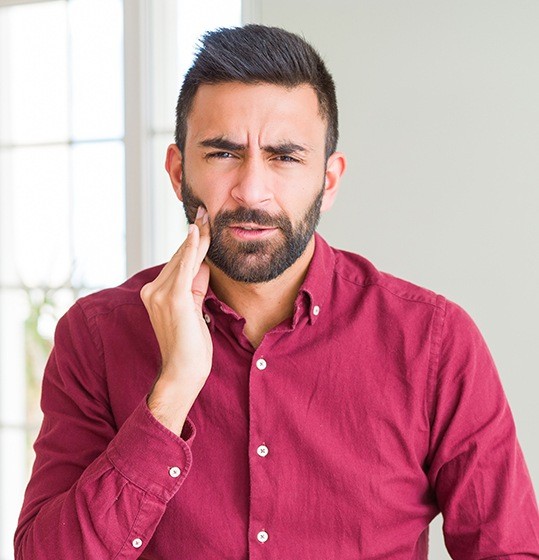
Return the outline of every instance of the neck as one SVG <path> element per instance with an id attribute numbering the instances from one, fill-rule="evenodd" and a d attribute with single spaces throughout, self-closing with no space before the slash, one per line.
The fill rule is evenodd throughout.
<path id="1" fill-rule="evenodd" d="M 219 299 L 225 303 L 246 320 L 244 332 L 254 348 L 258 347 L 266 333 L 284 320 L 292 316 L 297 295 L 305 277 L 314 252 L 314 238 L 313 236 L 304 252 L 294 264 L 278 277 L 268 282 L 262 283 L 249 283 L 237 282 L 229 277 L 210 262 L 210 280 L 211 288 Z"/>

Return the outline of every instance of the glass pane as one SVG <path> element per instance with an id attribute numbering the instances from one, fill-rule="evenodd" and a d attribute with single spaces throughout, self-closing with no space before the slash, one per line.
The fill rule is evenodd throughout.
<path id="1" fill-rule="evenodd" d="M 152 66 L 152 125 L 156 132 L 174 131 L 174 111 L 183 76 L 191 64 L 199 37 L 206 31 L 222 27 L 237 26 L 241 24 L 241 0 L 200 0 L 196 2 L 189 0 L 153 0 L 152 5 Z"/>
<path id="2" fill-rule="evenodd" d="M 0 425 L 23 427 L 35 431 L 40 426 L 41 414 L 39 405 L 41 384 L 44 368 L 53 345 L 54 331 L 58 320 L 72 304 L 76 296 L 73 290 L 66 288 L 59 289 L 45 288 L 31 288 L 27 289 L 5 289 L 0 291 L 0 304 L 2 311 L 0 319 L 0 338 L 2 351 L 0 355 Z"/>
<path id="3" fill-rule="evenodd" d="M 172 131 L 174 127 L 175 107 L 181 83 L 181 75 L 179 71 L 177 40 L 177 0 L 153 0 L 151 7 L 151 63 L 150 67 L 151 75 L 150 85 L 151 89 L 151 128 L 157 132 Z"/>
<path id="4" fill-rule="evenodd" d="M 73 109 L 72 122 L 74 139 L 119 138 L 123 135 L 123 16 L 121 0 L 70 0 L 69 5 L 70 39 L 71 51 L 70 65 Z"/>
<path id="5" fill-rule="evenodd" d="M 74 213 L 73 221 L 75 262 L 73 284 L 93 287 L 115 285 L 125 279 L 125 223 L 124 152 L 123 143 L 117 142 L 102 143 L 77 145 L 73 147 Z"/>
<path id="6" fill-rule="evenodd" d="M 14 195 L 12 187 L 13 183 L 13 159 L 11 150 L 0 150 L 0 285 L 13 284 L 17 283 L 18 278 L 16 272 L 14 256 L 14 243 L 13 234 L 15 217 L 13 213 L 13 199 Z"/>
<path id="7" fill-rule="evenodd" d="M 177 17 L 178 30 L 177 35 L 178 41 L 177 45 L 179 56 L 179 75 L 183 76 L 191 64 L 194 55 L 197 39 L 206 31 L 215 29 L 219 27 L 226 27 L 237 26 L 241 24 L 241 0 L 200 0 L 196 3 L 189 0 L 178 0 Z"/>
<path id="8" fill-rule="evenodd" d="M 0 295 L 0 306 L 2 311 L 0 315 L 0 339 L 1 343 L 0 364 L 0 425 L 24 425 L 26 421 L 26 373 L 27 361 L 25 356 L 27 344 L 26 327 L 30 307 L 27 295 L 23 290 L 1 290 Z"/>
<path id="9" fill-rule="evenodd" d="M 22 143 L 33 143 L 66 140 L 68 132 L 67 108 L 68 103 L 67 66 L 67 36 L 66 3 L 58 1 L 4 8 L 0 9 L 0 113 L 0 142 L 5 144 Z"/>
<path id="10" fill-rule="evenodd" d="M 19 148 L 8 151 L 4 154 L 3 160 L 10 159 L 9 166 L 11 173 L 10 181 L 2 187 L 11 191 L 11 207 L 4 211 L 10 212 L 13 218 L 12 231 L 8 236 L 11 242 L 9 254 L 3 254 L 1 259 L 11 263 L 16 280 L 27 286 L 48 285 L 56 286 L 68 282 L 71 270 L 70 241 L 70 220 L 69 213 L 70 199 L 68 185 L 68 148 L 64 146 L 35 148 Z"/>

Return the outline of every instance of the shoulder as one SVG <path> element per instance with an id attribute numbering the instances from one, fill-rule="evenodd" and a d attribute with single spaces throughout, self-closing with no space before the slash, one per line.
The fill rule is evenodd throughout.
<path id="1" fill-rule="evenodd" d="M 472 317 L 461 306 L 432 290 L 380 270 L 363 256 L 350 252 L 332 248 L 335 255 L 335 263 L 336 293 L 355 293 L 364 303 L 369 302 L 376 308 L 378 315 L 382 315 L 391 321 L 397 317 L 404 320 L 408 323 L 427 326 L 433 341 L 445 339 L 447 343 L 454 343 L 456 338 L 471 340 L 478 344 L 484 344 L 482 336 Z"/>
<path id="2" fill-rule="evenodd" d="M 137 307 L 144 308 L 143 303 L 140 297 L 140 291 L 145 284 L 154 280 L 164 266 L 160 265 L 143 270 L 137 273 L 118 286 L 101 290 L 92 294 L 81 298 L 77 301 L 76 305 L 84 314 L 89 319 L 96 317 L 100 315 L 105 315 L 123 308 L 132 308 Z"/>
<path id="3" fill-rule="evenodd" d="M 447 301 L 443 296 L 427 288 L 418 285 L 378 269 L 374 264 L 361 255 L 347 251 L 331 248 L 335 256 L 335 276 L 343 283 L 360 290 L 376 293 L 388 299 L 397 299 L 422 305 L 440 308 L 445 308 Z"/>

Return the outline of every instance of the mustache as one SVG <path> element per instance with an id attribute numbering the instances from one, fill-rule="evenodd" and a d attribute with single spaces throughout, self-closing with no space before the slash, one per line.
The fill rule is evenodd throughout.
<path id="1" fill-rule="evenodd" d="M 262 210 L 246 208 L 241 207 L 234 210 L 224 211 L 220 212 L 213 220 L 213 226 L 219 228 L 225 227 L 235 223 L 251 223 L 262 226 L 269 227 L 275 227 L 285 229 L 290 228 L 290 221 L 285 215 L 274 215 Z"/>

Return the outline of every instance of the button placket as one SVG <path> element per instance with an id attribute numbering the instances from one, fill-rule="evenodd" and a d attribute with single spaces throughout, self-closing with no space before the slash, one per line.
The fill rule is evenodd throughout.
<path id="1" fill-rule="evenodd" d="M 251 462 L 251 496 L 250 525 L 252 532 L 250 537 L 257 546 L 271 546 L 267 542 L 270 534 L 264 528 L 268 515 L 266 499 L 270 499 L 267 489 L 267 479 L 271 476 L 272 466 L 269 457 L 269 449 L 265 441 L 266 430 L 264 426 L 259 425 L 259 417 L 260 407 L 263 407 L 264 395 L 272 384 L 272 377 L 269 373 L 273 371 L 271 364 L 272 357 L 265 356 L 260 348 L 259 353 L 253 356 L 251 364 L 252 380 L 250 387 L 250 417 L 251 427 L 249 447 L 249 454 L 253 456 L 256 451 L 256 458 Z M 265 351 L 270 350 L 265 345 Z"/>

